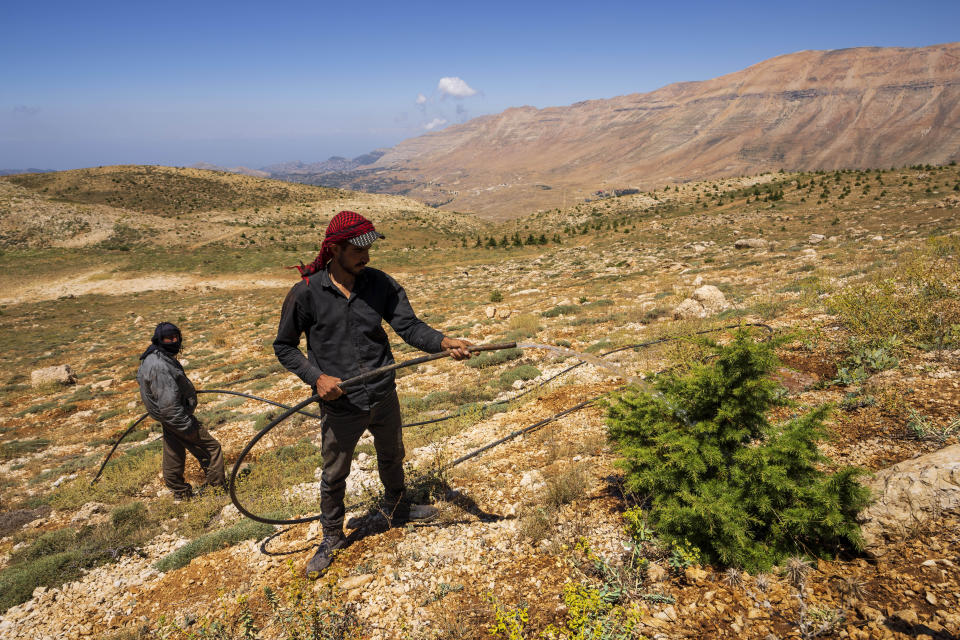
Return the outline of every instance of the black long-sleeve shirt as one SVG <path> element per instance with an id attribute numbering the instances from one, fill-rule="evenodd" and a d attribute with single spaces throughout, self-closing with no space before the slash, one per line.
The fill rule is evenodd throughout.
<path id="1" fill-rule="evenodd" d="M 281 364 L 315 389 L 316 381 L 321 374 L 347 379 L 394 362 L 387 335 L 380 323 L 384 319 L 406 343 L 431 354 L 441 351 L 442 334 L 422 321 L 415 315 L 404 290 L 393 278 L 381 271 L 367 267 L 357 277 L 349 299 L 334 285 L 325 269 L 294 285 L 284 300 L 276 339 L 273 344 L 275 353 Z M 364 384 L 346 389 L 344 395 L 327 405 L 335 410 L 366 411 L 395 388 L 395 375 L 391 372 Z M 307 335 L 307 356 L 298 348 L 303 333 Z"/>

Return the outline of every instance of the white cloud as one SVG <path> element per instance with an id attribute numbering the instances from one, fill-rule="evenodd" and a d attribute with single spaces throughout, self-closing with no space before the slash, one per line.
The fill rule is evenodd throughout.
<path id="1" fill-rule="evenodd" d="M 458 77 L 442 77 L 438 83 L 438 90 L 443 94 L 458 98 L 470 97 L 478 93 L 477 91 L 469 86 L 465 81 Z"/>
<path id="2" fill-rule="evenodd" d="M 436 128 L 441 127 L 446 124 L 447 124 L 447 120 L 440 118 L 434 118 L 432 121 L 424 125 L 424 129 L 428 130 L 432 130 Z"/>
<path id="3" fill-rule="evenodd" d="M 427 102 L 427 98 L 424 94 L 420 93 L 417 96 L 415 103 L 418 105 L 422 105 L 426 103 Z"/>

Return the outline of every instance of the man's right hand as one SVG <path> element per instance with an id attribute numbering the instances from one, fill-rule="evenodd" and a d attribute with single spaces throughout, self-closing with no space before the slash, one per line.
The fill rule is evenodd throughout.
<path id="1" fill-rule="evenodd" d="M 316 380 L 316 392 L 324 401 L 332 401 L 344 394 L 342 389 L 338 386 L 342 379 L 323 374 Z"/>

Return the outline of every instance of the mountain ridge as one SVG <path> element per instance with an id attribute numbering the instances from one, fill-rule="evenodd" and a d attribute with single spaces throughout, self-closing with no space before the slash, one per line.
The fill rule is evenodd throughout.
<path id="1" fill-rule="evenodd" d="M 273 176 L 314 184 L 411 196 L 439 208 L 473 212 L 490 219 L 509 219 L 541 209 L 560 207 L 585 199 L 598 189 L 637 188 L 646 190 L 680 182 L 735 176 L 785 168 L 795 170 L 943 163 L 960 158 L 960 42 L 919 48 L 863 47 L 833 50 L 807 50 L 770 58 L 739 71 L 707 80 L 672 83 L 657 90 L 540 109 L 529 106 L 514 107 L 400 142 L 368 165 L 332 167 L 328 170 Z"/>

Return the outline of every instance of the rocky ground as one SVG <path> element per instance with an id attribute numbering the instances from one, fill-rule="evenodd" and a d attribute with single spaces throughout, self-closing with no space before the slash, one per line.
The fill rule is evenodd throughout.
<path id="1" fill-rule="evenodd" d="M 361 637 L 481 637 L 509 615 L 525 611 L 523 638 L 571 621 L 570 584 L 622 589 L 618 605 L 644 637 L 753 637 L 952 638 L 960 634 L 959 471 L 954 467 L 960 405 L 960 352 L 947 327 L 939 344 L 916 345 L 901 335 L 879 354 L 852 347 L 858 329 L 832 300 L 846 290 L 868 291 L 874 278 L 913 278 L 928 263 L 944 287 L 941 320 L 958 300 L 952 277 L 931 237 L 955 237 L 960 226 L 949 193 L 958 177 L 954 167 L 939 171 L 884 173 L 888 196 L 836 199 L 844 184 L 876 179 L 844 174 L 826 205 L 798 201 L 817 177 L 799 176 L 774 207 L 742 189 L 777 183 L 768 176 L 749 183 L 731 181 L 705 210 L 697 199 L 714 189 L 691 185 L 650 211 L 617 199 L 584 205 L 550 221 L 564 244 L 489 250 L 421 244 L 409 251 L 389 250 L 373 258 L 405 285 L 420 315 L 446 332 L 478 343 L 519 339 L 597 354 L 629 344 L 746 322 L 766 322 L 784 341 L 778 375 L 799 408 L 835 403 L 823 451 L 838 464 L 856 464 L 875 472 L 906 464 L 871 481 L 892 508 L 863 515 L 873 540 L 869 551 L 818 561 L 796 559 L 759 576 L 712 566 L 678 566 L 653 538 L 641 550 L 650 564 L 642 577 L 629 572 L 622 483 L 600 405 L 590 405 L 429 479 L 425 473 L 460 455 L 623 384 L 614 372 L 584 365 L 492 413 L 470 408 L 522 393 L 577 360 L 554 352 L 525 348 L 518 358 L 482 369 L 442 360 L 422 366 L 398 378 L 407 421 L 464 411 L 456 420 L 410 429 L 405 433 L 412 484 L 432 492 L 442 513 L 436 523 L 388 530 L 366 510 L 377 483 L 371 443 L 359 446 L 348 499 L 359 526 L 329 572 L 315 583 L 298 577 L 319 538 L 315 522 L 216 546 L 179 568 L 162 570 L 154 565 L 194 541 L 244 523 L 227 499 L 214 495 L 175 505 L 160 482 L 155 430 L 139 429 L 96 487 L 88 484 L 113 440 L 142 412 L 133 378 L 137 358 L 156 320 L 173 318 L 185 332 L 184 366 L 199 388 L 230 388 L 292 405 L 307 394 L 301 383 L 276 365 L 270 345 L 287 272 L 261 270 L 243 276 L 243 285 L 194 288 L 202 275 L 157 273 L 178 284 L 5 301 L 0 319 L 9 365 L 4 377 L 0 510 L 0 581 L 13 573 L 43 536 L 68 529 L 102 535 L 121 529 L 118 508 L 141 502 L 142 522 L 66 582 L 39 587 L 1 615 L 0 638 L 112 638 L 213 636 L 219 623 L 236 637 L 287 637 L 309 601 L 329 628 L 354 626 Z M 274 411 L 265 405 L 224 396 L 204 396 L 200 416 L 223 444 L 228 464 Z M 255 485 L 270 496 L 248 495 L 259 507 L 315 514 L 319 484 L 313 467 L 288 457 L 276 463 L 276 482 Z M 697 343 L 676 340 L 609 357 L 631 374 L 649 374 L 702 356 Z M 315 420 L 297 418 L 264 439 L 253 468 L 271 452 L 296 446 L 307 463 L 318 437 Z M 66 385 L 29 379 L 36 368 L 69 363 L 74 379 Z M 414 355 L 393 337 L 398 360 Z M 188 478 L 202 480 L 192 460 Z M 597 558 L 611 571 L 597 572 Z"/>

